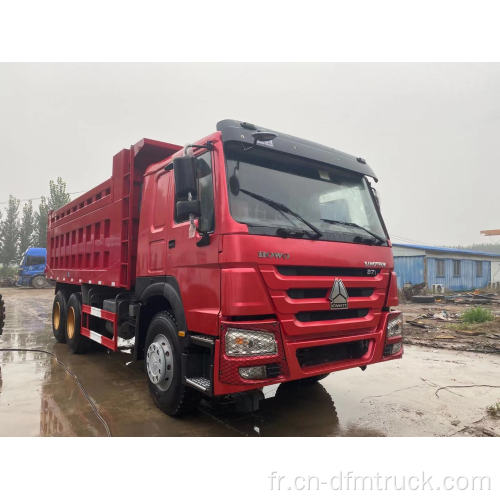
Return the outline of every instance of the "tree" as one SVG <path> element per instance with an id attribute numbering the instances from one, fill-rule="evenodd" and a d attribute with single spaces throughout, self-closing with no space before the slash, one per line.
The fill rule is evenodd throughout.
<path id="1" fill-rule="evenodd" d="M 19 253 L 22 254 L 28 247 L 32 246 L 35 242 L 35 215 L 33 211 L 33 206 L 31 200 L 23 205 L 23 211 L 20 228 L 19 247 Z"/>
<path id="2" fill-rule="evenodd" d="M 49 210 L 56 210 L 71 201 L 71 197 L 66 191 L 66 184 L 61 177 L 57 177 L 56 181 L 50 180 L 49 183 L 49 198 L 42 196 L 36 216 L 35 229 L 35 244 L 39 247 L 45 247 L 47 240 L 47 230 L 48 214 Z"/>
<path id="3" fill-rule="evenodd" d="M 1 223 L 0 238 L 2 251 L 0 258 L 1 262 L 5 265 L 7 265 L 18 258 L 18 248 L 20 231 L 18 218 L 20 201 L 10 194 L 5 216 L 5 218 Z"/>
<path id="4" fill-rule="evenodd" d="M 46 247 L 47 239 L 47 232 L 48 212 L 49 210 L 47 200 L 43 195 L 39 205 L 38 211 L 35 215 L 35 232 L 34 245 L 38 247 Z"/>
<path id="5" fill-rule="evenodd" d="M 48 206 L 49 210 L 56 210 L 60 208 L 71 201 L 71 197 L 66 191 L 66 184 L 61 177 L 57 177 L 56 183 L 52 180 L 49 181 L 49 189 L 50 193 L 48 201 Z"/>
<path id="6" fill-rule="evenodd" d="M 0 210 L 0 264 L 1 262 L 1 258 L 3 250 L 3 240 L 2 236 L 3 232 L 2 215 L 2 213 Z"/>

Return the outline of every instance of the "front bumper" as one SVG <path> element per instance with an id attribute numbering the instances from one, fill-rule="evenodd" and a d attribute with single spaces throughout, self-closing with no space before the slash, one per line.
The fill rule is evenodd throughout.
<path id="1" fill-rule="evenodd" d="M 228 394 L 261 388 L 265 386 L 314 376 L 332 372 L 401 358 L 403 353 L 403 348 L 393 354 L 384 356 L 384 350 L 388 344 L 402 343 L 402 336 L 386 338 L 386 331 L 388 319 L 400 313 L 393 311 L 391 312 L 382 312 L 379 325 L 374 331 L 356 334 L 342 334 L 334 337 L 294 340 L 288 340 L 283 333 L 277 320 L 268 320 L 232 323 L 222 321 L 220 330 L 221 336 L 215 341 L 214 364 L 214 395 Z M 269 331 L 275 334 L 278 346 L 277 354 L 246 357 L 230 357 L 225 354 L 225 333 L 228 327 Z M 248 380 L 241 377 L 238 370 L 242 367 L 268 365 L 267 374 L 273 375 L 259 380 Z"/>

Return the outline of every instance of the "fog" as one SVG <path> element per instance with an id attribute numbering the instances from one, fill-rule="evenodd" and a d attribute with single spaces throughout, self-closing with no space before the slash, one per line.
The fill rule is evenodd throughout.
<path id="1" fill-rule="evenodd" d="M 218 64 L 115 64 L 0 64 L 0 202 L 6 201 L 10 193 L 23 200 L 47 194 L 49 179 L 62 176 L 71 192 L 84 191 L 110 177 L 112 156 L 119 150 L 147 137 L 183 145 L 213 132 L 217 121 L 224 118 L 240 119 L 325 144 L 366 159 L 380 178 L 378 186 L 384 217 L 393 241 L 451 245 L 500 241 L 499 237 L 480 237 L 480 229 L 500 228 L 499 192 L 500 180 L 500 64 L 405 64 L 318 64 L 314 63 Z"/>

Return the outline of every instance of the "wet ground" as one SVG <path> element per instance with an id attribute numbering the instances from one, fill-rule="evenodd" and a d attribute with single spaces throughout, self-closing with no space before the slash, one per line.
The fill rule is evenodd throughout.
<path id="1" fill-rule="evenodd" d="M 405 325 L 405 344 L 462 351 L 496 354 L 500 356 L 500 305 L 496 303 L 480 306 L 484 308 L 490 310 L 494 316 L 494 320 L 473 324 L 466 324 L 461 319 L 462 314 L 469 309 L 477 306 L 466 304 L 456 304 L 443 302 L 431 304 L 404 302 L 397 307 L 404 313 Z"/>
<path id="2" fill-rule="evenodd" d="M 168 417 L 156 408 L 149 396 L 145 376 L 139 363 L 131 363 L 128 355 L 101 351 L 79 356 L 70 354 L 66 346 L 54 342 L 50 326 L 50 312 L 54 290 L 42 290 L 5 288 L 0 290 L 6 302 L 6 325 L 0 340 L 0 348 L 41 349 L 54 353 L 67 370 L 50 355 L 40 352 L 0 351 L 0 436 L 106 436 L 106 425 L 113 436 L 188 436 L 401 436 L 500 435 L 500 420 L 487 415 L 486 408 L 500 400 L 500 388 L 490 387 L 500 385 L 500 356 L 496 355 L 407 346 L 402 360 L 370 366 L 363 372 L 357 369 L 334 373 L 314 386 L 280 385 L 266 388 L 261 410 L 253 414 L 239 415 L 227 409 L 203 409 L 182 420 Z"/>

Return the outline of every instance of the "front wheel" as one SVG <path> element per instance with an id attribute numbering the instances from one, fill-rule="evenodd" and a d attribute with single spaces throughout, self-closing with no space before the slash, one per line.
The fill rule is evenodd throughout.
<path id="1" fill-rule="evenodd" d="M 290 382 L 286 382 L 286 384 L 293 384 L 310 385 L 314 384 L 324 379 L 329 375 L 331 374 L 328 374 L 330 373 L 324 374 L 305 378 L 291 381 Z"/>
<path id="2" fill-rule="evenodd" d="M 33 278 L 31 282 L 32 286 L 37 289 L 45 288 L 47 285 L 48 284 L 46 279 L 44 276 L 40 275 L 38 275 Z"/>
<path id="3" fill-rule="evenodd" d="M 182 380 L 181 359 L 181 349 L 178 337 L 178 329 L 172 316 L 167 312 L 161 312 L 154 316 L 148 328 L 145 346 L 145 368 L 148 378 L 149 388 L 154 401 L 162 411 L 171 416 L 178 416 L 188 413 L 194 409 L 201 396 L 198 392 L 184 385 Z"/>

